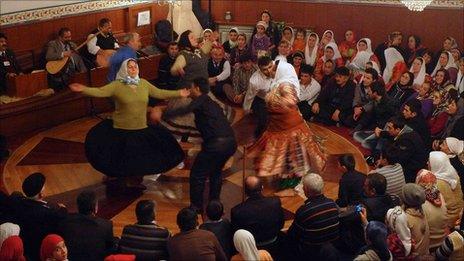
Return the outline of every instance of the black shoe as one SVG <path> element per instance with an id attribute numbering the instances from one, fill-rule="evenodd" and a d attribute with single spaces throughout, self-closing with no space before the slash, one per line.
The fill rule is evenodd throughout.
<path id="1" fill-rule="evenodd" d="M 369 155 L 364 157 L 366 161 L 366 163 L 370 166 L 374 166 L 375 164 L 375 157 L 373 155 Z"/>

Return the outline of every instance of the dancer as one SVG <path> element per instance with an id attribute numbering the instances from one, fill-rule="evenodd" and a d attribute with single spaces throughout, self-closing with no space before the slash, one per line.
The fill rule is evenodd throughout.
<path id="1" fill-rule="evenodd" d="M 143 175 L 165 172 L 177 165 L 184 159 L 184 154 L 180 146 L 168 130 L 161 126 L 148 126 L 146 116 L 149 96 L 159 99 L 186 97 L 190 94 L 188 90 L 171 91 L 158 89 L 147 81 L 139 78 L 139 68 L 135 59 L 127 59 L 122 64 L 115 81 L 99 88 L 92 88 L 76 83 L 70 85 L 71 90 L 75 92 L 81 92 L 85 95 L 93 97 L 112 97 L 115 102 L 115 110 L 111 119 L 104 120 L 95 126 L 88 132 L 85 143 L 86 156 L 90 164 L 97 170 L 110 177 L 118 177 L 125 182 L 126 187 L 146 188 L 141 183 Z"/>
<path id="2" fill-rule="evenodd" d="M 222 177 L 221 173 L 224 166 L 228 159 L 235 153 L 237 146 L 234 132 L 223 112 L 221 107 L 209 97 L 209 84 L 207 78 L 196 78 L 190 85 L 189 91 L 192 101 L 188 106 L 179 108 L 162 113 L 161 109 L 157 108 L 153 110 L 151 117 L 154 122 L 160 122 L 161 118 L 166 119 L 180 115 L 191 113 L 195 114 L 195 124 L 203 140 L 201 150 L 196 157 L 191 169 L 190 178 L 190 198 L 191 206 L 199 213 L 203 213 L 203 193 L 206 179 L 209 178 L 210 187 L 209 192 L 209 200 L 219 200 L 222 184 Z"/>
<path id="3" fill-rule="evenodd" d="M 281 83 L 278 87 L 272 90 L 266 95 L 265 99 L 269 117 L 269 121 L 265 131 L 257 141 L 248 148 L 248 156 L 255 158 L 255 167 L 258 177 L 278 176 L 282 179 L 280 185 L 281 189 L 293 188 L 299 183 L 299 179 L 309 171 L 320 173 L 324 170 L 326 161 L 326 156 L 322 151 L 320 146 L 316 141 L 314 135 L 302 117 L 297 107 L 298 99 L 294 85 L 287 83 Z"/>

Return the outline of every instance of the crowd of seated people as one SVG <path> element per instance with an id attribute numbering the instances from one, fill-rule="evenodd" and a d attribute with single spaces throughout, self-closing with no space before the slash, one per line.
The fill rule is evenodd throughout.
<path id="1" fill-rule="evenodd" d="M 194 210 L 186 208 L 178 212 L 177 223 L 181 232 L 172 237 L 168 230 L 156 224 L 154 202 L 141 200 L 136 209 L 137 223 L 126 226 L 120 240 L 113 237 L 111 222 L 97 218 L 98 202 L 94 193 L 85 191 L 77 199 L 80 213 L 68 214 L 65 206 L 44 201 L 43 189 L 46 177 L 35 173 L 23 181 L 23 195 L 2 196 L 2 221 L 9 221 L 1 226 L 1 255 L 25 256 L 33 260 L 87 260 L 100 260 L 106 256 L 128 255 L 139 260 L 168 259 L 172 260 L 199 259 L 214 260 L 302 260 L 310 256 L 318 260 L 354 259 L 359 260 L 410 260 L 430 257 L 439 260 L 462 260 L 464 256 L 464 226 L 459 227 L 463 207 L 464 165 L 464 60 L 453 37 L 444 38 L 442 49 L 435 52 L 423 45 L 419 36 L 410 35 L 405 46 L 401 32 L 391 32 L 385 41 L 373 49 L 370 38 L 356 39 L 352 29 L 346 31 L 344 42 L 336 43 L 333 31 L 327 30 L 320 36 L 313 32 L 305 36 L 304 30 L 287 27 L 280 33 L 269 12 L 264 11 L 251 40 L 233 28 L 223 47 L 212 30 L 205 30 L 203 37 L 214 41 L 208 68 L 209 81 L 214 94 L 248 110 L 265 95 L 257 93 L 252 101 L 245 100 L 251 83 L 272 82 L 263 66 L 256 64 L 258 56 L 271 56 L 279 63 L 290 63 L 300 78 L 299 109 L 306 120 L 349 129 L 355 142 L 371 151 L 365 158 L 373 169 L 368 173 L 356 172 L 354 157 L 345 154 L 338 160 L 344 173 L 340 179 L 338 199 L 330 199 L 323 195 L 324 180 L 316 173 L 307 174 L 302 180 L 306 201 L 296 212 L 294 220 L 287 233 L 282 232 L 284 222 L 282 205 L 278 198 L 263 196 L 261 180 L 251 176 L 244 181 L 248 199 L 231 210 L 231 221 L 223 218 L 223 205 L 215 200 L 207 207 L 207 220 L 198 228 L 198 218 Z M 118 48 L 111 34 L 111 22 L 103 21 L 93 35 L 99 34 L 88 43 L 88 50 L 96 59 L 100 51 Z M 173 42 L 166 44 L 167 55 L 159 68 L 158 86 L 169 89 L 178 79 L 169 72 L 178 54 L 178 45 Z M 20 73 L 6 44 L 6 37 L 0 34 L 0 52 L 3 62 L 0 66 L 1 79 Z M 69 31 L 64 30 L 54 45 L 63 49 L 60 55 L 68 55 L 66 45 L 70 39 Z M 81 242 L 75 235 L 86 238 L 92 232 L 92 241 Z M 126 40 L 134 42 L 134 34 Z"/>

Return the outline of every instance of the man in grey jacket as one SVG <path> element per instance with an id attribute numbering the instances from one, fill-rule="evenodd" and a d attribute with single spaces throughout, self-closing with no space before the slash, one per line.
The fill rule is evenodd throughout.
<path id="1" fill-rule="evenodd" d="M 46 58 L 47 62 L 50 61 L 55 61 L 63 59 L 65 57 L 69 57 L 70 59 L 69 63 L 66 66 L 68 67 L 63 69 L 63 72 L 70 74 L 74 74 L 76 72 L 86 72 L 87 69 L 82 59 L 75 49 L 77 47 L 75 43 L 71 41 L 72 37 L 71 32 L 69 28 L 64 27 L 59 30 L 57 39 L 50 41 L 47 45 Z"/>

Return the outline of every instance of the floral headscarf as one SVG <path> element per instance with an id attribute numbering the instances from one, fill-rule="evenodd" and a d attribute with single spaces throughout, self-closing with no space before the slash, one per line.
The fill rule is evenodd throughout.
<path id="1" fill-rule="evenodd" d="M 417 184 L 424 188 L 426 197 L 426 200 L 433 204 L 433 205 L 437 207 L 441 207 L 442 203 L 443 203 L 440 196 L 440 192 L 437 187 L 436 182 L 437 184 L 437 179 L 435 175 L 430 171 L 429 170 L 421 169 L 418 173 L 416 179 L 416 184 Z"/>

